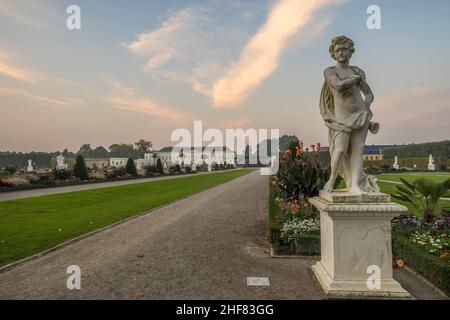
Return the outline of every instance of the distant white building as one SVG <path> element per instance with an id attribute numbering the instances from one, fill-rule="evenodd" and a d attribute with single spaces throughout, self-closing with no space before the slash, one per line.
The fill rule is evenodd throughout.
<path id="1" fill-rule="evenodd" d="M 135 165 L 137 170 L 143 169 L 143 168 L 152 164 L 150 159 L 145 158 L 143 159 L 138 159 L 134 160 Z"/>
<path id="2" fill-rule="evenodd" d="M 127 163 L 128 159 L 129 158 L 110 158 L 110 167 L 117 167 L 115 168 L 125 167 Z"/>
<path id="3" fill-rule="evenodd" d="M 85 164 L 87 168 L 94 169 L 104 169 L 109 167 L 110 165 L 110 159 L 108 158 L 89 158 L 85 159 Z"/>
<path id="4" fill-rule="evenodd" d="M 185 148 L 179 148 L 178 152 L 171 147 L 165 147 L 158 151 L 157 156 L 165 167 L 176 164 L 193 165 L 200 165 L 204 164 L 208 165 L 219 164 L 225 164 L 236 165 L 235 160 L 236 153 L 225 147 L 221 147 Z"/>

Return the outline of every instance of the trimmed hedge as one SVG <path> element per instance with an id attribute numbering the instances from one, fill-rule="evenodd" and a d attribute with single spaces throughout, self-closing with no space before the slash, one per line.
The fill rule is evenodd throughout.
<path id="1" fill-rule="evenodd" d="M 392 247 L 394 254 L 400 257 L 417 272 L 443 291 L 448 295 L 450 295 L 450 263 L 449 263 L 441 258 L 429 254 L 413 243 L 406 236 L 399 233 L 393 232 L 392 237 Z"/>
<path id="2" fill-rule="evenodd" d="M 312 236 L 303 236 L 296 241 L 295 240 L 295 245 L 294 250 L 295 254 L 304 255 L 320 255 L 321 243 L 320 235 L 314 235 L 316 236 L 310 235 Z"/>

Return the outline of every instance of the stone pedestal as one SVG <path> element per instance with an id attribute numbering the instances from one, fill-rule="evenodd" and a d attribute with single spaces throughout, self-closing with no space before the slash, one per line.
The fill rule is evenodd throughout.
<path id="1" fill-rule="evenodd" d="M 403 289 L 399 283 L 393 279 L 391 239 L 391 219 L 408 210 L 403 206 L 391 202 L 389 195 L 381 193 L 370 193 L 359 195 L 352 194 L 345 191 L 336 190 L 331 193 L 321 192 L 319 197 L 311 198 L 309 202 L 320 211 L 321 237 L 321 260 L 311 267 L 328 298 L 410 298 L 409 293 Z M 380 275 L 378 285 L 374 281 L 376 274 Z"/>

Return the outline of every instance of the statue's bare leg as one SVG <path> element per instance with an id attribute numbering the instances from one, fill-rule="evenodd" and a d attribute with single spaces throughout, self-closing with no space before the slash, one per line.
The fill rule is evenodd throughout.
<path id="1" fill-rule="evenodd" d="M 333 152 L 331 155 L 331 173 L 329 179 L 325 185 L 323 190 L 326 192 L 332 192 L 334 188 L 335 180 L 336 180 L 339 166 L 345 155 L 346 154 L 350 136 L 348 133 L 342 132 L 336 136 L 334 146 Z"/>
<path id="2" fill-rule="evenodd" d="M 360 194 L 364 193 L 364 190 L 361 189 L 360 183 L 362 179 L 363 167 L 363 155 L 366 137 L 368 132 L 368 128 L 369 122 L 362 128 L 352 132 L 349 143 L 352 149 L 351 157 L 350 161 L 351 179 L 351 185 L 349 189 L 350 192 Z"/>

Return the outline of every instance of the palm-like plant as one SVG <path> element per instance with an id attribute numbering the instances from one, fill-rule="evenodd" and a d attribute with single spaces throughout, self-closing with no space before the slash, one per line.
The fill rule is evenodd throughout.
<path id="1" fill-rule="evenodd" d="M 439 200 L 443 195 L 447 193 L 450 188 L 450 179 L 448 179 L 444 182 L 438 183 L 426 178 L 420 178 L 411 183 L 402 178 L 400 178 L 402 185 L 398 185 L 396 194 L 391 195 L 396 199 L 410 203 L 420 216 L 425 223 L 431 223 L 439 212 L 436 207 Z"/>

